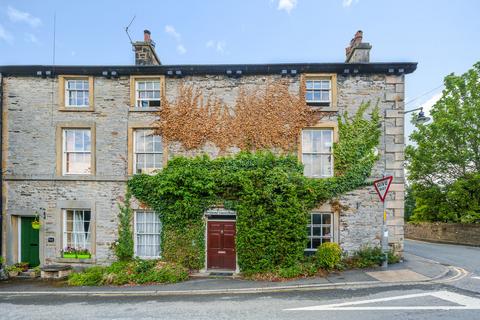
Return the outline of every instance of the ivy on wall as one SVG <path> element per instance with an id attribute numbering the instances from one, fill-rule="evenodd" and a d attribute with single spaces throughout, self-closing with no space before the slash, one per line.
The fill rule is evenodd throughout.
<path id="1" fill-rule="evenodd" d="M 156 124 L 159 132 L 165 141 L 178 141 L 187 149 L 199 148 L 207 142 L 212 142 L 223 151 L 230 147 L 237 147 L 243 150 L 255 150 L 276 148 L 286 151 L 294 151 L 298 145 L 299 133 L 301 129 L 315 123 L 322 116 L 322 112 L 314 111 L 305 104 L 305 87 L 303 79 L 300 86 L 300 94 L 296 93 L 292 94 L 289 89 L 290 83 L 287 79 L 273 82 L 267 83 L 263 89 L 249 90 L 240 87 L 235 104 L 229 108 L 223 101 L 212 94 L 205 98 L 201 90 L 187 85 L 180 85 L 176 99 L 170 102 L 163 96 L 161 109 L 159 113 L 159 120 Z"/>
<path id="2" fill-rule="evenodd" d="M 377 158 L 375 151 L 380 135 L 378 109 L 374 108 L 368 120 L 364 116 L 370 104 L 363 104 L 351 119 L 346 113 L 339 117 L 339 142 L 334 145 L 335 176 L 327 179 L 313 179 L 303 176 L 303 166 L 293 154 L 276 155 L 268 151 L 242 152 L 236 155 L 211 159 L 206 156 L 192 158 L 178 157 L 170 160 L 165 168 L 155 175 L 136 175 L 128 183 L 129 189 L 138 200 L 154 209 L 161 217 L 164 227 L 162 242 L 162 254 L 165 259 L 181 263 L 192 269 L 201 269 L 204 265 L 205 252 L 203 215 L 206 209 L 215 205 L 222 205 L 237 212 L 237 232 L 236 245 L 239 265 L 244 273 L 270 272 L 280 267 L 291 266 L 302 259 L 307 237 L 305 228 L 309 212 L 317 206 L 333 199 L 341 194 L 355 189 L 365 184 L 365 179 L 369 176 Z M 246 149 L 259 149 L 273 146 L 263 138 L 281 135 L 274 128 L 271 133 L 260 134 L 255 138 L 248 138 L 237 144 L 251 147 Z M 296 127 L 297 132 L 282 140 L 274 140 L 278 147 L 283 146 L 288 152 L 299 137 L 300 128 Z M 203 139 L 190 139 L 178 132 L 168 137 L 181 141 L 184 136 L 190 147 L 199 146 Z M 223 147 L 231 144 L 231 140 L 225 138 Z M 183 124 L 171 124 L 170 131 L 176 125 L 183 129 Z M 190 116 L 185 107 L 185 116 L 188 120 Z M 180 113 L 172 117 L 179 121 Z M 248 101 L 262 98 L 243 98 Z M 197 96 L 191 90 L 191 97 Z"/>

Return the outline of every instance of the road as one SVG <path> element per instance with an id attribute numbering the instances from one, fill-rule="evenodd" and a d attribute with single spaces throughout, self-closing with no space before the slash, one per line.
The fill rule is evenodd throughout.
<path id="1" fill-rule="evenodd" d="M 427 283 L 420 285 L 400 285 L 384 287 L 351 289 L 338 289 L 248 294 L 201 295 L 193 296 L 159 296 L 155 297 L 139 296 L 53 296 L 43 295 L 21 296 L 10 296 L 0 295 L 0 319 L 184 319 L 304 319 L 364 320 L 387 319 L 405 320 L 450 319 L 461 320 L 480 319 L 480 279 L 473 278 L 476 274 L 471 274 L 459 281 L 440 283 Z M 462 267 L 471 272 L 478 272 L 478 248 L 449 246 L 407 241 L 406 246 L 407 253 Z"/>
<path id="2" fill-rule="evenodd" d="M 461 267 L 479 276 L 480 276 L 480 247 L 475 247 L 455 245 L 431 243 L 409 240 L 405 240 L 405 252 L 426 258 L 445 264 Z"/>

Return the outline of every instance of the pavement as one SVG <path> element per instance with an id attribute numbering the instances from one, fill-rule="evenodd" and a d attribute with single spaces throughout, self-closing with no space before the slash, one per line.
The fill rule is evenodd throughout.
<path id="1" fill-rule="evenodd" d="M 193 278 L 184 282 L 172 284 L 124 286 L 76 287 L 69 287 L 62 281 L 49 281 L 38 279 L 16 279 L 0 282 L 0 295 L 55 294 L 90 295 L 173 295 L 213 294 L 234 293 L 247 293 L 272 292 L 298 290 L 323 290 L 337 288 L 368 287 L 409 283 L 414 284 L 431 281 L 437 281 L 458 275 L 458 271 L 431 260 L 405 253 L 404 261 L 390 266 L 385 270 L 378 268 L 363 270 L 351 270 L 340 272 L 333 272 L 325 277 L 318 277 L 304 278 L 288 281 L 275 282 L 265 281 L 257 281 L 225 277 L 217 277 Z"/>
<path id="2" fill-rule="evenodd" d="M 392 319 L 401 320 L 422 320 L 445 319 L 465 320 L 480 319 L 480 276 L 477 280 L 476 263 L 480 248 L 473 249 L 457 246 L 443 250 L 435 244 L 405 241 L 405 262 L 390 266 L 386 271 L 380 268 L 368 270 L 352 270 L 340 273 L 333 273 L 324 278 L 313 278 L 282 282 L 249 281 L 238 279 L 216 279 L 212 278 L 194 279 L 183 283 L 157 286 L 107 287 L 67 287 L 60 282 L 28 281 L 0 282 L 0 319 L 133 319 L 137 320 L 144 319 L 250 319 L 255 320 L 274 319 L 303 320 L 310 319 L 361 320 Z M 447 261 L 457 262 L 452 264 Z"/>

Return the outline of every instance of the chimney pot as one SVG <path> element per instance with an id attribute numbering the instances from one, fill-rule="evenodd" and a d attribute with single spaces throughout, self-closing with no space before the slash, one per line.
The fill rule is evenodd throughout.
<path id="1" fill-rule="evenodd" d="M 346 49 L 346 63 L 370 63 L 370 58 L 369 54 L 372 47 L 369 43 L 363 43 L 363 32 L 359 29 L 351 40 L 349 45 Z"/>
<path id="2" fill-rule="evenodd" d="M 151 32 L 148 30 L 144 30 L 144 41 L 147 42 L 151 42 Z"/>

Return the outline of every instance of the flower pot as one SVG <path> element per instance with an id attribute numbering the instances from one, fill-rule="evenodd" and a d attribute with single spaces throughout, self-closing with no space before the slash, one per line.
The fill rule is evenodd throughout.
<path id="1" fill-rule="evenodd" d="M 17 277 L 19 273 L 18 271 L 9 271 L 8 273 L 9 277 Z"/>
<path id="2" fill-rule="evenodd" d="M 91 255 L 89 254 L 77 254 L 77 258 L 80 259 L 90 259 L 91 257 Z"/>
<path id="3" fill-rule="evenodd" d="M 36 230 L 40 229 L 40 225 L 41 226 L 39 221 L 33 221 L 31 224 L 33 229 L 37 229 Z"/>
<path id="4" fill-rule="evenodd" d="M 72 258 L 74 259 L 78 256 L 74 253 L 63 253 L 63 256 L 61 257 L 66 258 Z"/>

